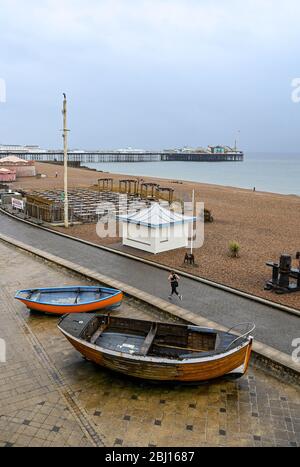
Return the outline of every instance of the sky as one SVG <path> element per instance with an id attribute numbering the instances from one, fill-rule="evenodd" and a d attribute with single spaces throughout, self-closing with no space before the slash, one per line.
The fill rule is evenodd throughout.
<path id="1" fill-rule="evenodd" d="M 251 152 L 300 152 L 300 97 L 300 68 L 300 0 L 175 0 L 0 0 L 0 144 L 37 144 L 45 148 L 60 148 L 62 144 L 62 92 L 67 93 L 68 103 L 69 144 L 71 148 L 90 149 L 124 148 L 129 147 L 151 149 L 218 144 L 233 145 L 236 137 L 241 149 Z"/>

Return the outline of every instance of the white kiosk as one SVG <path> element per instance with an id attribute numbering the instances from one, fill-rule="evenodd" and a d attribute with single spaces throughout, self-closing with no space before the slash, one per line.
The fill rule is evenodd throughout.
<path id="1" fill-rule="evenodd" d="M 154 203 L 150 208 L 144 209 L 134 214 L 117 216 L 122 223 L 122 229 L 123 245 L 143 250 L 154 254 L 188 246 L 189 230 L 189 225 L 197 218 L 185 216 L 178 213 L 165 209 L 158 203 Z"/>

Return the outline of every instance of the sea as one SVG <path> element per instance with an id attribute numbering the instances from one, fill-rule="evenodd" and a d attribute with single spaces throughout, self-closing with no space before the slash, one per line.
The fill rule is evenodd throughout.
<path id="1" fill-rule="evenodd" d="M 255 187 L 256 191 L 260 191 L 283 194 L 291 194 L 300 196 L 300 154 L 258 153 L 246 153 L 243 162 L 184 162 L 180 161 L 176 162 L 137 162 L 129 163 L 125 162 L 119 163 L 85 163 L 84 165 L 97 170 L 113 173 L 117 173 L 132 176 L 146 176 L 188 181 L 234 187 L 252 189 Z"/>

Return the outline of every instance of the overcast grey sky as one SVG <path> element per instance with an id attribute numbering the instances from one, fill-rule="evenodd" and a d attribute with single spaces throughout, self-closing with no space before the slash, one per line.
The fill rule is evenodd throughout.
<path id="1" fill-rule="evenodd" d="M 62 146 L 61 129 L 62 92 L 67 92 L 69 104 L 70 145 L 74 148 L 117 148 L 130 146 L 140 148 L 162 148 L 188 145 L 233 144 L 236 134 L 240 129 L 240 145 L 247 151 L 299 151 L 300 106 L 291 101 L 292 80 L 300 75 L 300 0 L 0 0 L 0 77 L 6 81 L 6 103 L 0 103 L 0 143 L 38 144 L 45 147 L 58 147 Z"/>

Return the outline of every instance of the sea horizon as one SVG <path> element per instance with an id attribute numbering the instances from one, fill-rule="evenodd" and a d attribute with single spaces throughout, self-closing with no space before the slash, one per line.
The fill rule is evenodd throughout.
<path id="1" fill-rule="evenodd" d="M 188 162 L 184 161 L 172 162 L 128 162 L 86 163 L 82 165 L 101 171 L 141 177 L 145 176 L 217 185 L 246 189 L 250 189 L 263 192 L 300 196 L 300 187 L 298 174 L 300 173 L 300 153 L 288 153 L 262 152 L 250 153 L 245 153 L 244 162 Z"/>

